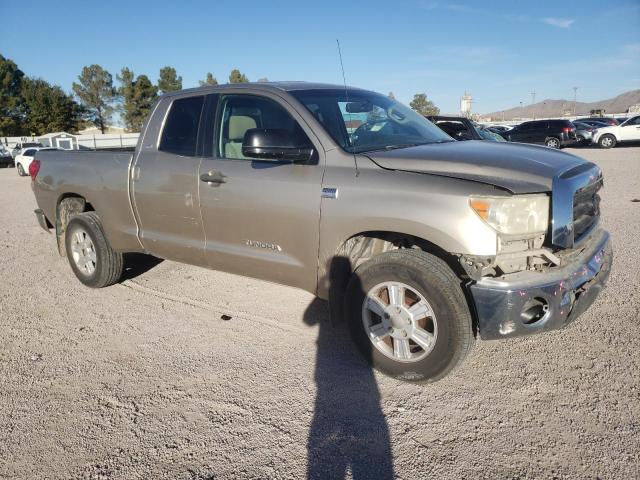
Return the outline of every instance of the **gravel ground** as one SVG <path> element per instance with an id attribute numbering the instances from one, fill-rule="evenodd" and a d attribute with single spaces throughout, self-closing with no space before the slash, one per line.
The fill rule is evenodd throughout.
<path id="1" fill-rule="evenodd" d="M 54 239 L 38 227 L 32 212 L 36 205 L 27 178 L 19 178 L 13 168 L 0 171 L 0 478 L 179 478 L 404 478 L 640 478 L 640 277 L 637 264 L 640 232 L 640 177 L 640 146 L 607 150 L 584 149 L 572 151 L 598 163 L 606 173 L 602 207 L 605 226 L 612 232 L 616 257 L 608 290 L 580 320 L 565 330 L 510 341 L 478 342 L 465 364 L 439 383 L 423 386 L 401 383 L 370 371 L 355 353 L 343 328 L 330 327 L 326 305 L 303 291 L 166 261 L 157 264 L 140 257 L 124 283 L 98 291 L 85 288 L 74 277 L 66 260 L 57 256 Z"/>

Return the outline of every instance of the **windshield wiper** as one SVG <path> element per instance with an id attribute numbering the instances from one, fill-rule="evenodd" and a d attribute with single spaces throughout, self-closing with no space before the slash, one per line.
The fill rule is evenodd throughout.
<path id="1" fill-rule="evenodd" d="M 431 142 L 424 142 L 405 144 L 399 144 L 382 146 L 370 149 L 362 150 L 355 152 L 358 153 L 363 153 L 381 151 L 387 151 L 412 147 L 431 144 L 438 143 L 447 143 L 451 140 L 438 140 Z"/>

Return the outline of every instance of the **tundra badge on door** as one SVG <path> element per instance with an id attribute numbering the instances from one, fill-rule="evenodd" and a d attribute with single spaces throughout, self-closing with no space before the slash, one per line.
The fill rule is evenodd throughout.
<path id="1" fill-rule="evenodd" d="M 282 251 L 282 248 L 277 244 L 266 242 L 251 240 L 246 240 L 246 245 L 248 246 L 266 249 L 277 251 Z"/>

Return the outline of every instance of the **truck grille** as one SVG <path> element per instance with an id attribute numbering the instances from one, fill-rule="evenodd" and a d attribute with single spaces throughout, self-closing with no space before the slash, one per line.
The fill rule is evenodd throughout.
<path id="1" fill-rule="evenodd" d="M 583 236 L 589 232 L 591 228 L 598 220 L 600 213 L 600 197 L 598 193 L 603 183 L 601 177 L 595 182 L 590 184 L 576 191 L 574 195 L 573 204 L 573 227 L 575 241 L 579 241 Z"/>

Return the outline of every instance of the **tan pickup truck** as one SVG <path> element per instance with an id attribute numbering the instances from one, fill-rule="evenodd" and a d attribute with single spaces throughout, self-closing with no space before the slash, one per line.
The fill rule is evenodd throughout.
<path id="1" fill-rule="evenodd" d="M 89 287 L 105 287 L 120 280 L 124 252 L 145 252 L 154 256 L 298 287 L 330 301 L 333 319 L 347 321 L 356 344 L 372 365 L 386 373 L 405 380 L 430 381 L 443 377 L 466 356 L 476 338 L 500 339 L 560 328 L 572 321 L 590 306 L 608 277 L 613 256 L 608 233 L 599 226 L 599 191 L 603 183 L 600 168 L 575 156 L 545 147 L 477 141 L 457 142 L 412 110 L 385 96 L 365 90 L 299 82 L 206 87 L 167 94 L 158 101 L 144 127 L 134 152 L 38 152 L 30 170 L 40 226 L 56 233 L 60 255 L 66 255 L 77 278 Z"/>

